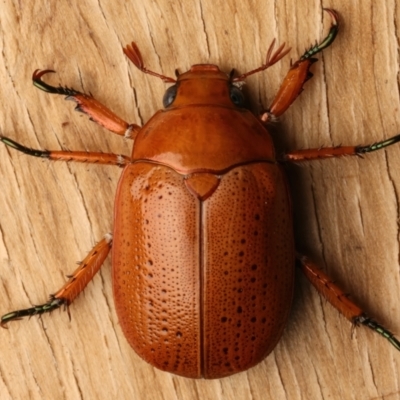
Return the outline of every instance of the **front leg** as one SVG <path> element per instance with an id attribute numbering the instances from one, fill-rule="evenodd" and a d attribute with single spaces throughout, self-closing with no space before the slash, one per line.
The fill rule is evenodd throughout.
<path id="1" fill-rule="evenodd" d="M 120 118 L 110 110 L 90 95 L 85 94 L 71 88 L 59 86 L 55 87 L 48 84 L 41 79 L 44 74 L 55 72 L 51 70 L 36 70 L 32 75 L 33 84 L 38 88 L 48 93 L 63 95 L 67 96 L 66 99 L 75 101 L 77 105 L 75 109 L 88 115 L 92 121 L 97 123 L 110 131 L 119 135 L 123 135 L 127 138 L 134 138 L 140 129 L 140 126 L 133 124 L 129 124 Z"/>
<path id="2" fill-rule="evenodd" d="M 312 64 L 317 61 L 313 56 L 320 52 L 332 44 L 337 35 L 339 27 L 338 20 L 338 14 L 333 9 L 325 9 L 330 15 L 332 19 L 332 24 L 329 32 L 322 42 L 313 46 L 308 50 L 292 65 L 283 82 L 269 109 L 263 112 L 260 117 L 263 122 L 268 122 L 274 120 L 285 112 L 295 100 L 302 91 L 304 83 L 312 77 L 312 73 L 309 71 Z"/>

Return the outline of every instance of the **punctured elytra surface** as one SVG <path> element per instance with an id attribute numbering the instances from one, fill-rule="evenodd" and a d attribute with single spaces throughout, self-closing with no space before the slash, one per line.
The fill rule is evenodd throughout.
<path id="1" fill-rule="evenodd" d="M 184 176 L 168 167 L 147 162 L 137 162 L 126 167 L 120 180 L 116 203 L 113 257 L 114 296 L 117 312 L 122 329 L 129 342 L 138 354 L 157 368 L 192 378 L 219 378 L 247 369 L 259 362 L 273 349 L 280 337 L 291 305 L 294 268 L 292 229 L 290 218 L 290 207 L 284 178 L 281 170 L 277 165 L 267 162 L 244 165 L 233 168 L 219 177 L 220 183 L 211 196 L 202 201 L 187 189 Z"/>

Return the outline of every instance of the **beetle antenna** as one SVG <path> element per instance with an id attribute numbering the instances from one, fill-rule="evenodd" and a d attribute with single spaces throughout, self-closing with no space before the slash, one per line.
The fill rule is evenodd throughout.
<path id="1" fill-rule="evenodd" d="M 285 44 L 284 42 L 273 54 L 273 50 L 275 45 L 275 40 L 274 38 L 267 52 L 266 59 L 266 63 L 262 65 L 262 66 L 243 74 L 231 80 L 234 82 L 242 81 L 246 78 L 251 75 L 262 71 L 270 67 L 280 60 L 286 55 L 290 52 L 291 48 L 284 50 Z"/>
<path id="2" fill-rule="evenodd" d="M 131 44 L 126 46 L 127 47 L 123 49 L 124 54 L 129 58 L 138 69 L 147 74 L 160 78 L 165 82 L 170 83 L 175 83 L 176 81 L 175 79 L 159 74 L 155 72 L 151 71 L 144 67 L 143 59 L 139 50 L 136 44 L 137 43 L 132 42 Z"/>
<path id="3" fill-rule="evenodd" d="M 307 59 L 311 59 L 314 55 L 320 52 L 324 49 L 331 45 L 335 38 L 338 32 L 339 20 L 338 14 L 335 10 L 324 8 L 324 9 L 330 16 L 332 20 L 332 24 L 328 34 L 322 42 L 316 44 L 307 50 L 305 52 L 300 58 L 300 61 Z M 290 50 L 290 48 L 283 51 L 285 43 L 280 46 L 276 51 L 276 52 L 272 54 L 273 49 L 275 44 L 275 38 L 271 44 L 267 52 L 266 63 L 260 67 L 250 71 L 237 77 L 231 80 L 233 82 L 242 81 L 248 76 L 253 74 L 264 70 L 268 68 L 284 57 Z"/>

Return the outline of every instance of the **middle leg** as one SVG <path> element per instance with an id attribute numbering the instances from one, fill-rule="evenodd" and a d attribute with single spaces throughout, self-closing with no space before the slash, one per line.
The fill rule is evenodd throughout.
<path id="1" fill-rule="evenodd" d="M 360 146 L 340 146 L 332 147 L 297 150 L 286 153 L 279 158 L 279 161 L 288 162 L 296 162 L 337 157 L 351 155 L 363 156 L 363 154 L 379 150 L 392 145 L 400 141 L 400 134 L 397 135 L 385 140 L 368 145 Z"/>
<path id="2" fill-rule="evenodd" d="M 9 138 L 0 135 L 0 142 L 25 154 L 36 157 L 45 158 L 52 160 L 67 161 L 67 162 L 71 161 L 89 163 L 97 164 L 116 165 L 122 167 L 126 165 L 131 161 L 130 157 L 119 154 L 110 153 L 94 152 L 72 151 L 62 151 L 40 150 L 29 148 L 18 143 Z"/>

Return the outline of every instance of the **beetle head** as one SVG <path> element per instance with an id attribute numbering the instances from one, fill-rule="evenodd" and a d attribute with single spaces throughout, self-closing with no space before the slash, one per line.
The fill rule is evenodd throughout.
<path id="1" fill-rule="evenodd" d="M 212 105 L 236 108 L 244 106 L 244 97 L 238 86 L 232 85 L 230 76 L 220 70 L 217 65 L 207 64 L 198 64 L 192 66 L 190 70 L 178 76 L 176 84 L 168 88 L 163 98 L 164 107 L 169 108 L 181 107 L 188 105 Z"/>

